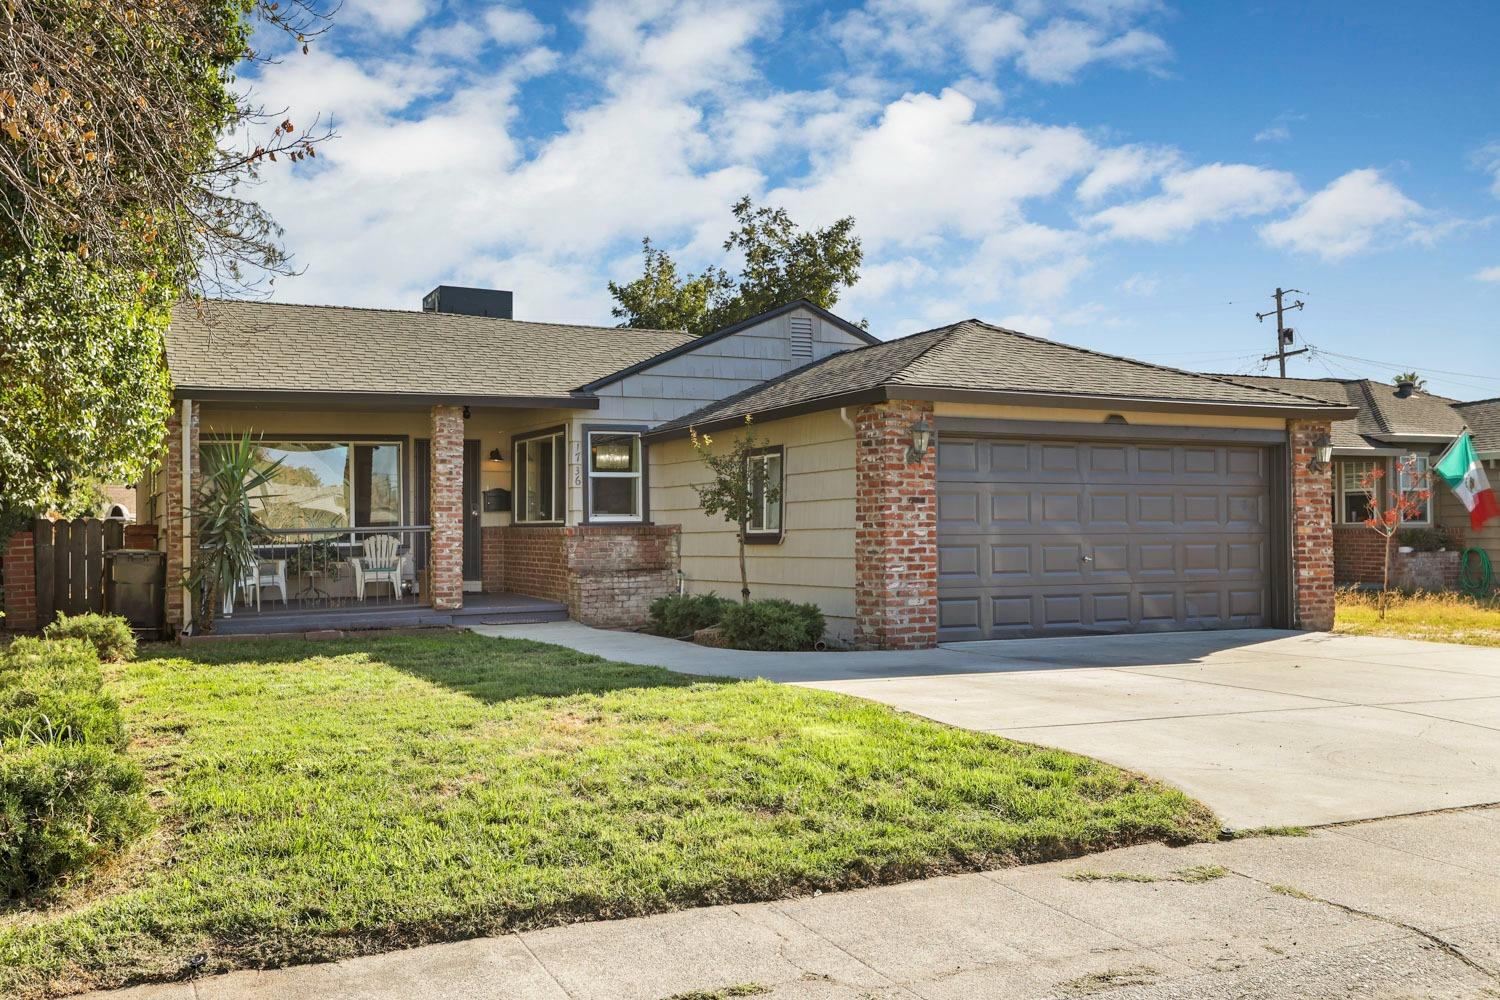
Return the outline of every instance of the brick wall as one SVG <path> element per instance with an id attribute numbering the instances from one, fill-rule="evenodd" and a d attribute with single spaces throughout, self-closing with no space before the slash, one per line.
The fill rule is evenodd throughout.
<path id="1" fill-rule="evenodd" d="M 1296 625 L 1304 630 L 1325 631 L 1332 628 L 1334 617 L 1334 533 L 1332 523 L 1332 467 L 1314 473 L 1306 466 L 1316 458 L 1318 439 L 1331 433 L 1330 423 L 1317 421 L 1289 421 L 1292 497 L 1292 537 Z"/>
<path id="2" fill-rule="evenodd" d="M 157 549 L 158 529 L 154 523 L 130 523 L 123 526 L 123 547 L 131 549 Z"/>
<path id="3" fill-rule="evenodd" d="M 4 613 L 3 629 L 13 632 L 30 632 L 37 628 L 37 611 L 35 583 L 34 537 L 29 526 L 18 531 L 10 537 L 0 557 L 3 561 Z"/>
<path id="4" fill-rule="evenodd" d="M 435 610 L 450 610 L 461 608 L 463 603 L 463 455 L 464 425 L 461 407 L 437 406 L 431 409 L 430 456 L 430 514 L 431 536 L 429 555 L 429 600 Z"/>
<path id="5" fill-rule="evenodd" d="M 505 591 L 504 572 L 504 545 L 506 529 L 500 526 L 486 526 L 481 528 L 481 590 L 486 593 L 496 593 Z"/>
<path id="6" fill-rule="evenodd" d="M 1393 588 L 1404 590 L 1439 591 L 1457 589 L 1459 574 L 1459 550 L 1450 550 L 1435 552 L 1393 553 L 1392 561 L 1391 584 Z"/>
<path id="7" fill-rule="evenodd" d="M 498 590 L 538 597 L 562 603 L 568 600 L 566 527 L 510 527 L 494 529 L 503 536 L 503 584 Z"/>
<path id="8" fill-rule="evenodd" d="M 166 624 L 170 630 L 180 629 L 185 621 L 184 608 L 188 595 L 182 584 L 185 568 L 183 535 L 190 526 L 185 525 L 182 501 L 184 466 L 182 450 L 182 405 L 176 405 L 168 419 L 163 464 L 163 505 L 165 530 L 160 537 L 165 553 L 165 590 L 164 603 Z M 200 407 L 194 403 L 190 409 L 190 436 L 187 473 L 190 491 L 196 491 L 199 468 L 199 433 Z"/>
<path id="9" fill-rule="evenodd" d="M 937 570 L 935 446 L 917 463 L 907 462 L 913 424 L 921 418 L 933 423 L 932 404 L 918 401 L 893 401 L 856 408 L 853 419 L 856 427 L 855 646 L 864 649 L 914 649 L 935 646 L 937 630 Z"/>
<path id="10" fill-rule="evenodd" d="M 1385 538 L 1362 524 L 1352 525 L 1336 525 L 1333 530 L 1335 581 L 1339 586 L 1363 583 L 1379 584 L 1382 580 Z"/>
<path id="11" fill-rule="evenodd" d="M 490 550 L 489 532 L 494 532 L 501 585 L 493 589 L 549 599 L 566 604 L 572 619 L 595 627 L 634 628 L 645 624 L 650 602 L 677 589 L 680 527 L 676 525 L 588 525 L 568 527 L 515 527 L 486 529 L 486 554 Z"/>

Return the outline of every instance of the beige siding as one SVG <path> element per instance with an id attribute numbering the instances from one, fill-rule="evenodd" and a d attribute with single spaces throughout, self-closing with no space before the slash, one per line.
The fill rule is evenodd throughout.
<path id="1" fill-rule="evenodd" d="M 854 441 L 852 429 L 833 411 L 756 425 L 757 436 L 785 448 L 784 529 L 780 544 L 747 546 L 747 566 L 752 597 L 775 597 L 818 604 L 828 617 L 830 633 L 844 641 L 852 637 L 854 609 Z M 689 593 L 715 592 L 727 597 L 736 597 L 740 588 L 735 527 L 718 518 L 711 519 L 702 514 L 693 485 L 707 481 L 706 471 L 687 440 L 673 440 L 650 448 L 651 514 L 655 523 L 682 525 L 682 568 Z M 738 432 L 721 431 L 724 440 Z"/>

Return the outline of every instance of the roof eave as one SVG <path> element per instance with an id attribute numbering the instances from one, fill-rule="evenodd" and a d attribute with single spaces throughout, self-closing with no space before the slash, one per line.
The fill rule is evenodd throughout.
<path id="1" fill-rule="evenodd" d="M 597 409 L 600 404 L 599 398 L 591 395 L 503 395 L 458 393 L 379 392 L 263 389 L 185 386 L 174 386 L 174 399 L 207 402 L 270 404 L 286 406 L 319 406 L 341 408 L 376 406 L 391 408 L 423 408 L 442 405 L 508 408 L 571 409 Z"/>

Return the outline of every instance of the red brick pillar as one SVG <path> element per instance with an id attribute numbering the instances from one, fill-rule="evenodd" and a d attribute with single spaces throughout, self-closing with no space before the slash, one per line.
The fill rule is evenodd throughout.
<path id="1" fill-rule="evenodd" d="M 184 404 L 180 402 L 174 406 L 167 424 L 162 475 L 162 497 L 165 531 L 161 534 L 166 570 L 164 604 L 166 622 L 170 630 L 181 629 L 185 623 L 189 598 L 182 582 L 187 566 L 184 557 L 184 536 L 191 531 L 191 523 L 184 523 L 183 489 L 184 468 L 188 470 L 190 491 L 195 491 L 200 468 L 199 439 L 200 406 L 187 402 L 190 412 L 188 460 L 184 465 L 182 420 Z"/>
<path id="2" fill-rule="evenodd" d="M 434 406 L 431 411 L 430 452 L 430 510 L 431 538 L 429 562 L 429 599 L 433 609 L 454 610 L 463 607 L 463 457 L 464 423 L 461 406 Z"/>
<path id="3" fill-rule="evenodd" d="M 4 619 L 0 626 L 10 632 L 31 632 L 38 628 L 35 584 L 34 535 L 29 523 L 11 536 L 0 555 L 3 560 L 4 606 Z"/>
<path id="4" fill-rule="evenodd" d="M 1319 421 L 1289 421 L 1292 498 L 1292 542 L 1294 571 L 1295 625 L 1306 630 L 1327 631 L 1334 626 L 1334 556 L 1332 520 L 1333 498 L 1332 463 L 1318 472 L 1309 471 L 1308 464 L 1315 460 L 1319 440 L 1331 435 L 1331 424 Z"/>
<path id="5" fill-rule="evenodd" d="M 862 649 L 915 649 L 935 646 L 937 634 L 936 460 L 934 447 L 914 463 L 908 460 L 912 425 L 921 419 L 933 423 L 932 404 L 919 401 L 893 401 L 856 408 L 854 415 L 856 442 L 855 564 L 856 646 Z"/>

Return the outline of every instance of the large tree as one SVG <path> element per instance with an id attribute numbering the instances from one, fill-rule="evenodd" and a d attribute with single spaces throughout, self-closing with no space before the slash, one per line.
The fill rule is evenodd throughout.
<path id="1" fill-rule="evenodd" d="M 622 326 L 679 329 L 700 336 L 796 299 L 805 299 L 823 308 L 832 308 L 842 291 L 858 282 L 863 253 L 853 217 L 843 217 L 825 228 L 803 231 L 782 208 L 756 207 L 747 195 L 731 207 L 736 225 L 723 245 L 725 252 L 737 254 L 743 260 L 737 279 L 723 268 L 711 265 L 700 274 L 681 274 L 670 254 L 655 247 L 649 237 L 643 240 L 644 267 L 642 276 L 624 285 L 611 281 L 608 287 L 617 304 L 611 310 Z"/>
<path id="2" fill-rule="evenodd" d="M 0 4 L 0 536 L 27 516 L 52 506 L 67 512 L 91 481 L 134 481 L 160 446 L 170 394 L 163 358 L 163 336 L 172 302 L 185 293 L 242 291 L 260 278 L 290 269 L 274 222 L 239 189 L 265 162 L 301 162 L 330 133 L 296 129 L 285 113 L 257 107 L 235 80 L 235 67 L 256 56 L 250 47 L 251 28 L 261 23 L 303 47 L 328 24 L 311 0 L 7 0 Z"/>

